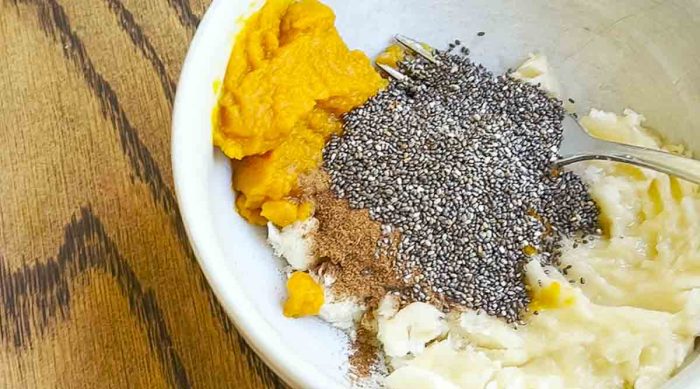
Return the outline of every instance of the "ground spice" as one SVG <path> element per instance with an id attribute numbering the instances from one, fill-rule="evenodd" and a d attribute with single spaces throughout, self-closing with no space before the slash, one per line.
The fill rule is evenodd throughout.
<path id="1" fill-rule="evenodd" d="M 375 332 L 363 326 L 358 326 L 355 340 L 353 344 L 352 352 L 349 360 L 351 365 L 354 369 L 354 374 L 360 377 L 366 377 L 372 374 L 374 369 L 379 361 L 379 349 L 380 349 Z"/>
<path id="2" fill-rule="evenodd" d="M 322 169 L 314 173 L 300 178 L 300 186 L 304 199 L 313 200 L 315 207 L 314 217 L 317 218 L 319 227 L 314 236 L 314 252 L 320 262 L 316 270 L 318 274 L 331 274 L 335 280 L 331 287 L 336 296 L 356 298 L 368 308 L 356 330 L 350 360 L 354 375 L 359 378 L 369 377 L 380 364 L 379 355 L 380 346 L 376 338 L 376 330 L 372 330 L 373 313 L 382 298 L 389 292 L 401 288 L 403 284 L 396 271 L 395 262 L 400 236 L 397 231 L 382 225 L 370 218 L 369 211 L 365 209 L 351 209 L 347 201 L 338 198 L 329 190 L 329 178 Z"/>
<path id="3" fill-rule="evenodd" d="M 381 224 L 371 219 L 368 211 L 363 209 L 357 210 L 350 208 L 346 200 L 337 199 L 330 191 L 326 190 L 314 194 L 315 206 L 315 216 L 319 222 L 319 227 L 315 234 L 315 254 L 326 267 L 326 271 L 331 271 L 336 279 L 331 289 L 341 297 L 356 297 L 368 307 L 376 307 L 382 297 L 389 291 L 400 287 L 400 282 L 394 266 L 394 258 L 390 250 L 382 249 L 379 244 L 383 236 Z M 398 241 L 385 236 L 384 242 Z"/>

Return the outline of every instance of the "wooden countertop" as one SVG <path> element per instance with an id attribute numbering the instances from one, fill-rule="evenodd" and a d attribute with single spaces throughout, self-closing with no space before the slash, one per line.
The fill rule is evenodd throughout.
<path id="1" fill-rule="evenodd" d="M 173 188 L 170 159 L 170 118 L 176 83 L 187 46 L 206 7 L 208 0 L 1 0 L 0 5 L 0 295 L 3 304 L 0 310 L 0 387 L 147 387 L 231 387 L 242 388 L 283 387 L 279 379 L 264 365 L 238 335 L 208 287 L 189 246 L 180 219 Z"/>

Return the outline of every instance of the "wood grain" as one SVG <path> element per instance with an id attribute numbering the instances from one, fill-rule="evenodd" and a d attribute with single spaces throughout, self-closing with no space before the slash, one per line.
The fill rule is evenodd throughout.
<path id="1" fill-rule="evenodd" d="M 205 0 L 0 0 L 0 271 L 0 387 L 232 387 L 243 388 L 284 387 L 283 383 L 265 366 L 238 335 L 206 283 L 186 239 L 174 195 L 169 159 L 170 117 L 177 78 L 189 42 L 209 2 Z"/>

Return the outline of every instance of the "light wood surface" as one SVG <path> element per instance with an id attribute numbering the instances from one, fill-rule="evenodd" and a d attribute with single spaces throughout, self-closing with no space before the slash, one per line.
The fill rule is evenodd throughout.
<path id="1" fill-rule="evenodd" d="M 0 0 L 0 304 L 0 387 L 85 388 L 124 387 L 229 387 L 244 388 L 283 387 L 279 379 L 265 366 L 237 334 L 208 287 L 187 242 L 174 196 L 170 160 L 170 118 L 176 82 L 187 47 L 209 0 Z"/>

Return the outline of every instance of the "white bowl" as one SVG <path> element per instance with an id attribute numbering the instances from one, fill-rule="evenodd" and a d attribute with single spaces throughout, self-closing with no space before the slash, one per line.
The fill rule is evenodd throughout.
<path id="1" fill-rule="evenodd" d="M 419 38 L 439 47 L 458 37 L 471 49 L 473 58 L 497 73 L 516 66 L 531 52 L 542 52 L 548 56 L 565 94 L 575 99 L 581 114 L 593 107 L 618 112 L 628 106 L 644 114 L 650 124 L 672 140 L 685 142 L 692 149 L 700 152 L 700 118 L 694 111 L 700 104 L 700 2 L 688 0 L 662 2 L 648 0 L 572 0 L 564 1 L 422 0 L 328 0 L 337 15 L 337 26 L 348 45 L 374 55 L 384 48 L 395 32 Z M 346 386 L 347 348 L 344 336 L 316 319 L 286 319 L 281 312 L 284 290 L 282 264 L 265 244 L 264 231 L 246 224 L 234 211 L 230 165 L 225 157 L 212 147 L 210 118 L 216 99 L 213 83 L 222 79 L 236 32 L 242 27 L 240 17 L 254 11 L 259 5 L 250 6 L 248 0 L 214 0 L 202 21 L 189 49 L 179 82 L 173 117 L 172 159 L 176 190 L 183 219 L 195 253 L 212 288 L 242 335 L 271 368 L 293 387 L 328 388 Z M 695 361 L 669 382 L 668 387 L 700 387 L 700 361 Z M 487 32 L 483 37 L 476 36 L 479 31 Z"/>

